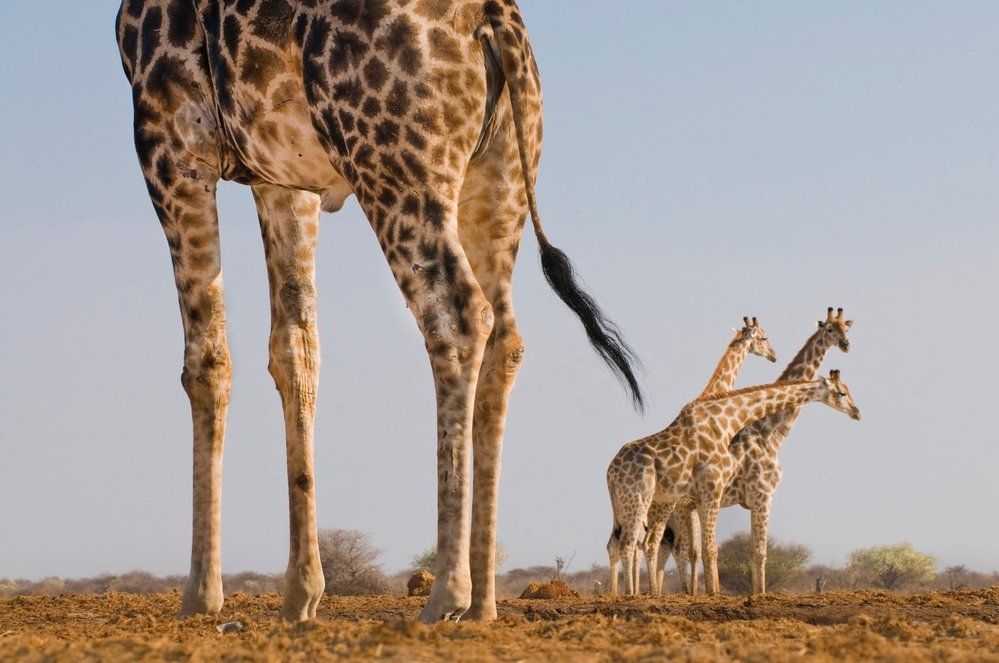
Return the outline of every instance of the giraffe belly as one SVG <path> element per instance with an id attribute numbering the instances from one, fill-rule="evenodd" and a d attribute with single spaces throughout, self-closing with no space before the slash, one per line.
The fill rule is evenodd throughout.
<path id="1" fill-rule="evenodd" d="M 253 175 L 270 183 L 324 194 L 324 209 L 338 205 L 351 193 L 344 179 L 334 167 L 313 126 L 304 89 L 301 50 L 293 38 L 294 12 L 278 11 L 261 0 L 252 0 L 241 9 L 233 4 L 218 5 L 219 17 L 206 26 L 207 49 L 218 112 L 229 147 Z"/>
<path id="2" fill-rule="evenodd" d="M 278 100 L 275 104 L 267 105 L 237 89 L 233 96 L 240 120 L 224 116 L 223 120 L 230 143 L 244 165 L 259 177 L 273 184 L 328 194 L 323 197 L 339 198 L 339 204 L 324 203 L 324 209 L 333 206 L 338 208 L 350 193 L 349 185 L 333 166 L 311 123 L 304 95 Z"/>

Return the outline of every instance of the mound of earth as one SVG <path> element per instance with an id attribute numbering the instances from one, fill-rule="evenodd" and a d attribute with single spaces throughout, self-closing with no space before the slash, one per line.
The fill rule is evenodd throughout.
<path id="1" fill-rule="evenodd" d="M 571 589 L 564 581 L 557 580 L 553 580 L 546 583 L 531 582 L 518 598 L 525 599 L 540 599 L 547 600 L 565 598 L 579 598 L 580 595 L 576 591 Z"/>
<path id="2" fill-rule="evenodd" d="M 409 596 L 429 596 L 431 592 L 432 586 L 434 579 L 434 575 L 425 570 L 420 570 L 413 575 L 407 582 L 407 590 Z"/>

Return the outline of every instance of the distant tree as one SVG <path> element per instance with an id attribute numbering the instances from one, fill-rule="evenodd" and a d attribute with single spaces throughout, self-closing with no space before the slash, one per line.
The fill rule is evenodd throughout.
<path id="1" fill-rule="evenodd" d="M 943 574 L 947 580 L 949 589 L 953 590 L 966 589 L 969 585 L 969 577 L 971 573 L 965 565 L 948 566 L 944 571 Z"/>
<path id="2" fill-rule="evenodd" d="M 412 557 L 411 562 L 411 566 L 413 571 L 425 570 L 431 573 L 436 573 L 436 547 L 432 547 L 425 550 L 421 553 Z M 506 555 L 504 545 L 500 542 L 496 542 L 496 558 L 495 565 L 497 572 L 506 564 Z"/>
<path id="3" fill-rule="evenodd" d="M 872 584 L 892 591 L 916 584 L 931 581 L 936 575 L 936 559 L 930 555 L 915 551 L 910 544 L 897 544 L 857 550 L 851 553 L 849 569 L 856 585 Z"/>
<path id="4" fill-rule="evenodd" d="M 335 595 L 374 595 L 383 594 L 388 591 L 388 581 L 379 562 L 382 552 L 372 544 L 367 534 L 358 530 L 334 529 L 319 530 L 320 557 L 326 584 L 326 592 Z"/>
<path id="5" fill-rule="evenodd" d="M 749 533 L 742 532 L 734 535 L 719 545 L 718 567 L 720 584 L 732 593 L 748 594 L 752 589 L 751 550 Z M 811 556 L 810 550 L 803 545 L 781 542 L 769 537 L 767 546 L 766 581 L 767 589 L 777 589 L 802 575 Z"/>
<path id="6" fill-rule="evenodd" d="M 436 572 L 436 547 L 432 547 L 425 550 L 421 553 L 413 556 L 411 562 L 413 571 L 425 570 L 431 573 Z"/>
<path id="7" fill-rule="evenodd" d="M 0 596 L 11 596 L 16 594 L 19 589 L 19 583 L 13 579 L 5 578 L 0 578 Z"/>

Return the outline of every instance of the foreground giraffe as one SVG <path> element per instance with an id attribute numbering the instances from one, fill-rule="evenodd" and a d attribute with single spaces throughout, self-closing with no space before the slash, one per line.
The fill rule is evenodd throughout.
<path id="1" fill-rule="evenodd" d="M 829 377 L 814 381 L 782 382 L 748 388 L 691 402 L 683 408 L 675 420 L 662 431 L 622 448 L 612 461 L 606 474 L 613 512 L 613 522 L 624 562 L 627 594 L 637 594 L 637 548 L 645 536 L 647 515 L 653 504 L 665 504 L 664 517 L 668 517 L 677 504 L 690 500 L 696 505 L 701 523 L 706 585 L 709 593 L 718 592 L 716 522 L 723 492 L 735 471 L 735 463 L 728 447 L 733 436 L 752 422 L 788 408 L 795 408 L 808 402 L 821 402 L 856 419 L 860 418 L 859 410 L 836 370 Z M 649 568 L 656 569 L 658 546 L 652 546 Z M 611 593 L 617 593 L 617 571 L 611 568 Z"/>
<path id="2" fill-rule="evenodd" d="M 747 355 L 752 354 L 763 357 L 772 362 L 776 361 L 776 355 L 766 333 L 760 325 L 757 318 L 743 317 L 744 326 L 739 330 L 735 330 L 735 337 L 730 341 L 705 387 L 697 398 L 704 398 L 731 391 Z M 666 518 L 659 513 L 659 505 L 653 504 L 648 516 L 649 533 L 646 539 L 646 558 L 649 559 L 649 545 L 658 546 L 666 532 Z M 611 584 L 614 588 L 616 581 L 616 569 L 621 552 L 620 548 L 619 531 L 616 527 L 612 532 L 607 547 L 610 560 L 610 567 L 615 577 Z M 649 570 L 650 586 L 654 595 L 659 595 L 662 581 L 662 569 L 660 564 L 658 575 Z M 686 534 L 687 528 L 674 527 L 670 531 L 671 536 L 675 533 L 681 537 Z M 685 541 L 671 542 L 670 546 L 677 545 L 686 545 Z M 628 444 L 641 444 L 641 440 Z M 638 578 L 633 581 L 637 586 Z"/>
<path id="3" fill-rule="evenodd" d="M 125 72 L 133 88 L 135 145 L 147 186 L 170 247 L 185 334 L 183 385 L 190 399 L 194 424 L 194 492 L 192 562 L 180 614 L 217 613 L 222 605 L 219 508 L 222 448 L 231 382 L 215 193 L 220 178 L 251 185 L 263 234 L 271 297 L 270 370 L 282 399 L 286 427 L 290 517 L 290 550 L 282 615 L 291 621 L 314 617 L 324 586 L 318 551 L 313 466 L 313 425 L 319 366 L 314 260 L 320 210 L 337 211 L 353 193 L 370 221 L 395 279 L 426 341 L 437 397 L 438 522 L 436 583 L 420 618 L 431 622 L 468 616 L 486 621 L 496 617 L 494 581 L 496 508 L 500 450 L 509 395 L 524 353 L 511 302 L 511 276 L 524 220 L 530 211 L 547 281 L 580 318 L 593 345 L 641 401 L 628 346 L 576 281 L 567 258 L 548 242 L 542 230 L 533 191 L 541 145 L 541 90 L 533 54 L 519 11 L 512 0 L 123 0 L 117 19 L 117 37 Z M 470 464 L 474 463 L 474 494 L 470 495 Z"/>
<path id="4" fill-rule="evenodd" d="M 789 434 L 800 412 L 798 407 L 781 411 L 751 424 L 739 432 L 732 440 L 729 447 L 736 464 L 735 474 L 724 492 L 721 508 L 738 504 L 751 512 L 751 551 L 752 593 L 766 593 L 765 570 L 767 552 L 768 524 L 773 497 L 782 477 L 778 454 L 783 442 Z M 828 350 L 833 347 L 849 353 L 848 331 L 854 321 L 845 319 L 842 307 L 834 313 L 830 306 L 825 320 L 818 320 L 818 327 L 780 376 L 777 381 L 812 380 L 818 375 L 821 364 Z M 698 552 L 690 543 L 696 534 L 696 514 L 677 508 L 670 526 L 677 529 L 671 534 L 663 534 L 665 540 L 673 539 L 677 566 L 682 586 L 686 586 L 686 571 L 688 559 L 691 571 L 690 592 L 697 593 L 696 567 Z"/>

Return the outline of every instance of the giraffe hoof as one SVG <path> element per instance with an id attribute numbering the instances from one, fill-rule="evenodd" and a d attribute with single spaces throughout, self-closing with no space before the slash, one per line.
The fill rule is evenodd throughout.
<path id="1" fill-rule="evenodd" d="M 418 619 L 425 623 L 434 623 L 451 621 L 458 622 L 468 610 L 471 602 L 469 592 L 461 592 L 447 586 L 450 583 L 441 583 L 439 591 L 436 582 L 428 602 L 421 612 Z"/>
<path id="2" fill-rule="evenodd" d="M 223 604 L 223 594 L 220 586 L 217 590 L 204 589 L 200 588 L 192 590 L 185 591 L 182 601 L 182 605 L 178 614 L 178 618 L 184 618 L 199 615 L 212 615 L 217 614 L 221 611 Z"/>
<path id="3" fill-rule="evenodd" d="M 498 618 L 495 600 L 480 603 L 475 601 L 463 617 L 468 621 L 473 621 L 485 623 L 494 621 Z"/>

